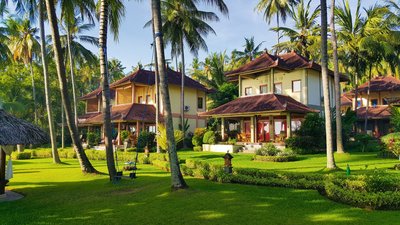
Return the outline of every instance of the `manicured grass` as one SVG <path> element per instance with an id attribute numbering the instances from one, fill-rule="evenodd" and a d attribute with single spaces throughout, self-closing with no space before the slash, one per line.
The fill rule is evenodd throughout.
<path id="1" fill-rule="evenodd" d="M 292 162 L 270 162 L 252 161 L 253 154 L 237 153 L 239 154 L 232 154 L 234 157 L 232 161 L 233 167 L 246 168 L 254 168 L 292 172 L 325 172 L 326 162 L 326 158 L 325 154 L 305 155 L 298 155 L 299 160 Z M 374 170 L 375 168 L 385 170 L 388 172 L 395 173 L 400 175 L 400 171 L 393 170 L 394 165 L 400 163 L 400 161 L 396 159 L 386 159 L 378 158 L 376 152 L 371 152 L 367 153 L 357 153 L 335 154 L 335 159 L 338 167 L 343 170 L 345 170 L 348 163 L 353 173 L 362 173 L 366 170 Z M 193 158 L 191 159 L 205 160 L 212 163 L 223 165 L 223 157 L 224 153 L 183 151 L 179 153 L 179 158 L 182 159 Z"/>
<path id="2" fill-rule="evenodd" d="M 61 165 L 51 164 L 51 159 L 14 160 L 15 176 L 12 180 L 8 189 L 22 193 L 26 196 L 19 201 L 0 203 L 1 224 L 154 224 L 311 224 L 398 224 L 398 211 L 368 211 L 333 202 L 326 199 L 313 190 L 300 190 L 231 184 L 222 184 L 194 178 L 186 177 L 190 189 L 176 192 L 171 192 L 169 187 L 170 183 L 169 174 L 149 165 L 139 165 L 138 178 L 133 183 L 127 179 L 116 185 L 109 183 L 106 175 L 83 175 L 76 160 L 64 160 L 65 164 Z M 106 166 L 104 161 L 92 161 L 96 168 L 105 173 Z M 242 160 L 244 165 L 246 156 L 235 156 L 236 164 Z M 320 166 L 317 159 L 309 159 L 315 162 L 315 167 Z M 204 157 L 210 154 L 199 153 L 194 155 Z M 190 153 L 181 154 L 181 159 L 185 155 L 194 156 Z M 221 158 L 212 158 L 217 161 Z"/>

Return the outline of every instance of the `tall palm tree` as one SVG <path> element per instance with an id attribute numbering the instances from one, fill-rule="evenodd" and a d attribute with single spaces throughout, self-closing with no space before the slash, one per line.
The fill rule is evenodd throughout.
<path id="1" fill-rule="evenodd" d="M 241 64 L 244 64 L 254 59 L 259 56 L 262 52 L 260 49 L 264 41 L 263 41 L 258 44 L 256 44 L 254 40 L 254 36 L 250 38 L 244 38 L 245 40 L 245 45 L 243 45 L 244 49 L 243 51 L 239 51 L 235 49 L 232 53 L 236 55 L 236 60 L 240 61 Z"/>
<path id="2" fill-rule="evenodd" d="M 127 68 L 123 66 L 121 61 L 115 58 L 113 58 L 108 61 L 109 72 L 109 76 L 110 80 L 111 83 L 124 77 L 125 76 L 124 71 Z"/>
<path id="3" fill-rule="evenodd" d="M 331 39 L 333 51 L 333 55 L 334 75 L 335 96 L 335 100 L 336 130 L 336 144 L 337 152 L 340 153 L 344 153 L 344 150 L 342 136 L 342 123 L 340 105 L 341 107 L 341 97 L 340 80 L 338 60 L 337 46 L 337 42 L 335 26 L 335 0 L 331 0 L 331 6 L 330 10 L 331 14 L 330 21 Z"/>
<path id="4" fill-rule="evenodd" d="M 101 0 L 97 3 L 101 5 L 99 5 L 100 24 L 99 39 L 100 61 L 100 69 L 102 88 L 103 88 L 102 95 L 102 103 L 103 121 L 105 134 L 106 156 L 107 160 L 107 164 L 110 180 L 113 180 L 116 174 L 115 164 L 113 155 L 112 134 L 110 102 L 111 98 L 109 83 L 110 82 L 108 65 L 107 52 L 107 44 L 108 26 L 110 26 L 110 30 L 114 35 L 114 39 L 117 40 L 119 32 L 119 27 L 121 20 L 125 14 L 125 8 L 122 2 L 118 0 L 115 1 Z"/>
<path id="5" fill-rule="evenodd" d="M 67 84 L 66 73 L 62 51 L 56 11 L 55 6 L 55 2 L 52 0 L 45 0 L 46 4 L 47 13 L 51 32 L 55 61 L 59 83 L 60 90 L 63 101 L 63 104 L 67 123 L 76 154 L 80 164 L 81 170 L 85 173 L 98 173 L 96 169 L 92 165 L 86 155 L 79 137 L 78 131 L 76 126 L 74 122 L 71 107 Z"/>
<path id="6" fill-rule="evenodd" d="M 163 24 L 164 37 L 167 44 L 171 44 L 171 52 L 174 57 L 181 56 L 181 68 L 180 70 L 182 75 L 181 82 L 181 124 L 185 124 L 184 113 L 184 90 L 185 66 L 184 45 L 186 43 L 194 55 L 198 54 L 199 49 L 208 50 L 206 43 L 203 37 L 211 33 L 215 34 L 215 32 L 207 22 L 219 21 L 218 17 L 215 13 L 198 10 L 195 4 L 190 0 L 181 0 L 177 1 L 173 0 L 163 0 L 161 6 L 161 12 Z"/>
<path id="7" fill-rule="evenodd" d="M 160 80 L 160 94 L 162 101 L 164 112 L 164 116 L 168 148 L 168 152 L 170 160 L 171 181 L 171 185 L 174 190 L 179 189 L 183 189 L 188 187 L 186 183 L 183 178 L 182 174 L 180 170 L 179 162 L 176 150 L 176 142 L 175 144 L 173 125 L 172 117 L 170 100 L 168 88 L 168 84 L 166 76 L 166 70 L 164 48 L 164 44 L 162 30 L 161 7 L 160 0 L 152 0 L 151 3 L 152 17 L 152 21 L 154 24 L 154 32 L 157 60 L 158 71 Z"/>
<path id="8" fill-rule="evenodd" d="M 321 59 L 321 69 L 323 85 L 324 110 L 325 118 L 326 142 L 327 166 L 328 169 L 335 169 L 336 167 L 335 161 L 333 153 L 332 142 L 332 133 L 330 101 L 328 79 L 328 54 L 327 31 L 327 5 L 326 0 L 321 0 Z"/>
<path id="9" fill-rule="evenodd" d="M 264 14 L 265 19 L 269 25 L 275 15 L 276 17 L 277 27 L 280 27 L 280 18 L 285 24 L 287 16 L 290 12 L 290 6 L 293 5 L 297 4 L 298 0 L 260 0 L 257 5 L 255 9 L 259 12 L 263 12 Z M 280 35 L 278 30 L 277 35 L 277 44 L 281 43 L 280 42 Z"/>
<path id="10" fill-rule="evenodd" d="M 317 24 L 316 20 L 319 16 L 321 11 L 319 6 L 311 10 L 311 5 L 312 1 L 310 0 L 305 4 L 304 0 L 300 0 L 297 6 L 291 5 L 290 14 L 289 14 L 295 23 L 294 28 L 286 27 L 277 27 L 270 29 L 277 32 L 282 32 L 283 36 L 287 36 L 290 40 L 278 44 L 274 46 L 276 51 L 280 50 L 280 51 L 284 50 L 289 51 L 294 50 L 300 53 L 307 58 L 317 59 L 319 54 L 320 43 L 320 39 L 319 35 L 320 29 Z"/>
<path id="11" fill-rule="evenodd" d="M 35 52 L 37 52 L 39 45 L 36 36 L 38 29 L 33 27 L 28 19 L 14 19 L 9 18 L 5 22 L 8 38 L 8 42 L 7 44 L 12 56 L 15 61 L 21 61 L 30 68 L 32 88 L 32 96 L 34 103 L 34 119 L 36 125 L 38 122 L 38 117 L 36 95 L 36 90 L 34 77 L 33 64 L 33 59 Z"/>
<path id="12" fill-rule="evenodd" d="M 75 33 L 77 33 L 78 24 L 83 22 L 81 18 L 79 23 L 76 19 L 76 15 L 77 11 L 83 19 L 86 16 L 90 22 L 93 22 L 93 18 L 92 14 L 94 13 L 95 9 L 95 5 L 93 0 L 60 0 L 61 16 L 61 21 L 63 21 L 65 26 L 68 53 L 69 59 L 69 66 L 71 79 L 73 100 L 74 120 L 76 127 L 78 124 L 77 99 L 76 92 L 76 87 L 74 69 L 74 58 L 72 55 L 72 51 L 71 49 L 73 30 L 75 27 Z"/>

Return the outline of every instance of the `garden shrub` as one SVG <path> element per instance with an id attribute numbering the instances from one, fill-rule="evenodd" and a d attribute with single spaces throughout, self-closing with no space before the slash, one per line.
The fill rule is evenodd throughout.
<path id="1" fill-rule="evenodd" d="M 12 158 L 19 160 L 31 159 L 32 155 L 31 152 L 21 152 L 19 153 L 14 153 L 13 155 L 14 157 Z"/>
<path id="2" fill-rule="evenodd" d="M 209 131 L 205 132 L 205 133 L 203 137 L 203 143 L 206 144 L 215 144 L 216 142 L 216 136 L 214 131 Z"/>
<path id="3" fill-rule="evenodd" d="M 170 166 L 169 162 L 157 160 L 154 160 L 150 163 L 153 163 L 151 164 L 159 168 L 168 172 L 170 171 Z"/>
<path id="4" fill-rule="evenodd" d="M 273 156 L 277 155 L 280 150 L 273 144 L 271 143 L 267 143 L 260 148 L 256 150 L 256 155 L 263 156 Z"/>
<path id="5" fill-rule="evenodd" d="M 87 144 L 90 146 L 94 146 L 98 144 L 101 140 L 101 138 L 100 133 L 96 132 L 88 132 L 87 135 Z"/>
<path id="6" fill-rule="evenodd" d="M 361 150 L 362 152 L 371 151 L 375 151 L 380 150 L 379 144 L 376 139 L 371 136 L 367 134 L 359 133 L 354 136 L 355 142 L 357 143 L 361 146 Z M 378 149 L 375 149 L 376 148 Z"/>
<path id="7" fill-rule="evenodd" d="M 397 133 L 392 133 L 381 137 L 381 140 L 385 147 L 385 150 L 391 153 L 395 156 L 399 158 L 400 161 L 400 132 L 395 132 Z"/>
<path id="8" fill-rule="evenodd" d="M 270 143 L 269 143 L 256 150 L 255 157 L 254 155 L 253 160 L 260 161 L 281 162 L 286 162 L 298 160 L 295 154 L 292 150 L 288 149 L 281 150 L 277 148 L 274 144 Z"/>
<path id="9" fill-rule="evenodd" d="M 160 124 L 158 128 L 159 135 L 158 133 L 156 136 L 157 140 L 161 149 L 165 151 L 169 150 L 168 149 L 168 144 L 167 139 L 166 130 L 165 126 Z M 179 130 L 174 130 L 174 136 L 176 145 L 178 145 L 183 139 L 183 132 Z"/>
<path id="10" fill-rule="evenodd" d="M 206 131 L 206 128 L 196 128 L 192 138 L 192 144 L 195 146 L 202 146 L 203 142 L 203 138 Z"/>
<path id="11" fill-rule="evenodd" d="M 121 131 L 120 137 L 123 142 L 126 140 L 128 140 L 128 138 L 130 134 L 130 132 L 126 130 L 122 130 L 124 131 Z"/>
<path id="12" fill-rule="evenodd" d="M 202 151 L 202 146 L 194 146 L 193 149 L 195 151 Z"/>
<path id="13" fill-rule="evenodd" d="M 228 139 L 227 143 L 232 145 L 236 145 L 237 141 L 237 139 L 235 138 L 228 138 Z"/>
<path id="14" fill-rule="evenodd" d="M 293 151 L 297 154 L 313 154 L 320 153 L 321 151 L 318 144 L 316 144 L 314 138 L 310 136 L 295 136 L 288 138 L 285 140 L 285 144 L 287 148 L 293 149 Z"/>
<path id="15" fill-rule="evenodd" d="M 150 152 L 155 145 L 156 147 L 155 136 L 156 136 L 155 133 L 146 131 L 141 131 L 138 137 L 137 146 L 136 145 L 137 150 L 142 151 L 147 146 Z"/>
<path id="16" fill-rule="evenodd" d="M 253 160 L 257 161 L 261 161 L 278 162 L 285 162 L 296 161 L 297 159 L 298 158 L 294 155 L 282 156 L 265 156 L 255 155 L 253 158 Z"/>

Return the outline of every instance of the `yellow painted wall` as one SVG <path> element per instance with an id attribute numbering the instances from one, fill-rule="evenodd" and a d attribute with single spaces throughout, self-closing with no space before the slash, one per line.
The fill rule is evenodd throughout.
<path id="1" fill-rule="evenodd" d="M 370 95 L 370 104 L 369 104 L 371 107 L 371 100 L 376 99 L 378 99 L 378 105 L 383 105 L 383 98 L 400 98 L 400 92 L 398 91 L 393 91 L 391 92 L 371 92 Z M 366 106 L 367 104 L 367 94 L 365 93 L 363 93 L 358 95 L 358 99 L 362 99 L 362 106 Z M 353 102 L 354 105 L 355 100 L 354 96 L 352 100 Z"/>

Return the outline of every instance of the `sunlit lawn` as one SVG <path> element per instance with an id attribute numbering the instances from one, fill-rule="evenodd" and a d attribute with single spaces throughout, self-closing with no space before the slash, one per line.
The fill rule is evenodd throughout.
<path id="1" fill-rule="evenodd" d="M 0 203 L 1 224 L 158 224 L 336 224 L 398 224 L 399 218 L 399 211 L 368 211 L 333 202 L 326 199 L 313 190 L 300 190 L 231 184 L 221 184 L 199 179 L 185 177 L 190 187 L 185 191 L 170 192 L 168 174 L 150 165 L 140 165 L 137 179 L 133 182 L 126 180 L 119 184 L 115 185 L 108 182 L 107 176 L 101 175 L 82 175 L 76 160 L 64 160 L 65 165 L 52 165 L 50 159 L 14 160 L 15 176 L 12 180 L 8 189 L 25 194 L 24 198 L 14 202 Z M 304 169 L 318 171 L 323 166 L 317 157 L 310 160 L 311 165 Z M 239 156 L 235 157 L 234 164 L 244 166 L 248 163 L 245 159 L 250 156 Z M 104 161 L 93 161 L 96 168 L 105 172 L 106 166 Z M 292 169 L 303 165 L 308 159 L 286 165 Z M 193 156 L 193 153 L 180 153 L 182 159 L 187 154 Z M 386 160 L 384 165 L 388 166 L 393 162 Z M 203 156 L 208 154 L 200 153 L 195 156 Z M 342 164 L 346 163 L 344 158 L 340 160 Z M 273 165 L 262 164 L 267 168 Z M 221 158 L 212 158 L 217 162 Z M 286 167 L 283 163 L 279 167 Z M 358 165 L 363 167 L 363 162 Z"/>

